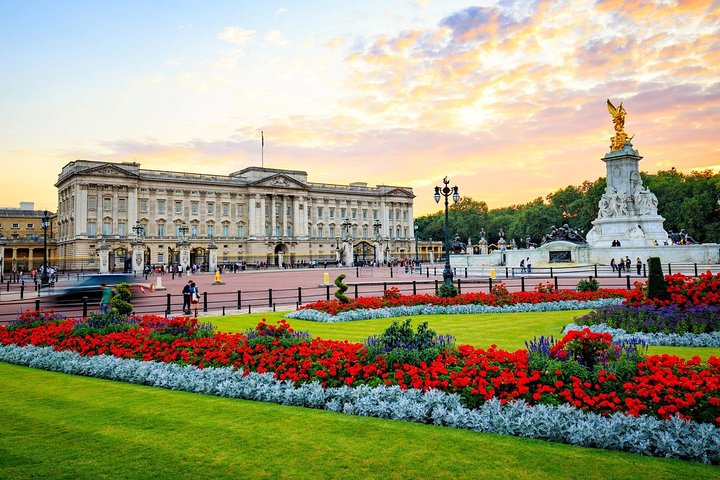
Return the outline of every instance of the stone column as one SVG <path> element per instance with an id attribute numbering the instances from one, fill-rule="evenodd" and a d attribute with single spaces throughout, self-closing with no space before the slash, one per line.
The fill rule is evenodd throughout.
<path id="1" fill-rule="evenodd" d="M 207 247 L 208 255 L 209 272 L 214 274 L 217 269 L 218 263 L 218 254 L 217 250 L 218 248 L 216 244 L 212 243 Z"/>
<path id="2" fill-rule="evenodd" d="M 184 273 L 188 271 L 190 264 L 190 243 L 186 240 L 182 240 L 176 244 L 177 249 L 179 253 L 179 264 L 182 265 Z"/>
<path id="3" fill-rule="evenodd" d="M 258 236 L 261 238 L 267 238 L 266 229 L 266 195 L 260 195 L 260 211 L 256 217 L 258 224 L 257 229 L 259 233 Z"/>
<path id="4" fill-rule="evenodd" d="M 373 244 L 375 252 L 375 258 L 377 262 L 382 263 L 384 262 L 384 253 L 383 246 L 381 242 L 374 242 Z"/>
<path id="5" fill-rule="evenodd" d="M 75 223 L 75 237 L 82 235 L 87 235 L 87 209 L 88 205 L 87 200 L 88 197 L 87 186 L 83 185 L 75 185 L 75 203 L 74 207 Z"/>
<path id="6" fill-rule="evenodd" d="M 34 248 L 30 247 L 28 249 L 28 261 L 27 270 L 29 271 L 33 269 L 34 267 L 34 258 L 33 254 L 34 252 Z"/>
<path id="7" fill-rule="evenodd" d="M 345 266 L 352 266 L 353 262 L 353 244 L 351 240 L 349 241 L 345 241 L 344 244 L 343 258 L 342 261 Z"/>
<path id="8" fill-rule="evenodd" d="M 257 220 L 256 222 L 257 212 L 256 203 L 258 200 L 259 195 L 255 194 L 257 195 L 248 196 L 248 218 L 247 225 L 248 231 L 247 233 L 249 238 L 253 238 L 257 236 Z"/>
<path id="9" fill-rule="evenodd" d="M 271 203 L 270 214 L 271 218 L 270 235 L 268 236 L 272 237 L 276 236 L 277 219 L 276 212 L 276 195 L 270 195 Z"/>
<path id="10" fill-rule="evenodd" d="M 292 218 L 293 226 L 293 237 L 301 236 L 301 227 L 299 207 L 299 197 L 296 196 L 292 197 L 293 215 L 293 220 Z"/>
<path id="11" fill-rule="evenodd" d="M 136 240 L 131 242 L 132 260 L 132 271 L 133 273 L 142 275 L 145 266 L 144 261 L 145 245 L 142 240 Z"/>
<path id="12" fill-rule="evenodd" d="M 288 221 L 287 214 L 287 199 L 288 199 L 287 195 L 283 195 L 282 198 L 282 226 L 281 237 L 285 237 L 287 234 Z"/>
<path id="13" fill-rule="evenodd" d="M 103 243 L 97 248 L 97 252 L 99 257 L 99 268 L 98 273 L 105 274 L 109 273 L 110 266 L 109 265 L 109 255 L 110 245 Z"/>

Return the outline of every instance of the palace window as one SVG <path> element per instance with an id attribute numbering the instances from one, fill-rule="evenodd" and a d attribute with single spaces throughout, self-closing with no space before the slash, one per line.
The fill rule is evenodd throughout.
<path id="1" fill-rule="evenodd" d="M 161 223 L 160 222 L 157 226 L 157 231 L 158 237 L 164 237 L 165 235 L 165 224 Z"/>
<path id="2" fill-rule="evenodd" d="M 88 236 L 92 237 L 96 235 L 96 226 L 95 222 L 89 222 L 88 225 Z"/>
<path id="3" fill-rule="evenodd" d="M 96 210 L 97 208 L 97 197 L 95 196 L 88 196 L 88 209 L 91 210 Z"/>
<path id="4" fill-rule="evenodd" d="M 146 213 L 148 210 L 148 200 L 146 199 L 140 199 L 139 202 L 139 208 L 140 212 Z"/>
<path id="5" fill-rule="evenodd" d="M 110 197 L 104 197 L 103 200 L 103 210 L 105 211 L 109 211 L 111 210 L 112 200 Z"/>
<path id="6" fill-rule="evenodd" d="M 119 198 L 118 201 L 118 210 L 121 211 L 126 211 L 127 207 L 127 199 L 125 198 Z"/>
<path id="7" fill-rule="evenodd" d="M 33 223 L 30 223 L 26 224 L 26 229 L 27 229 L 31 230 L 34 229 L 34 225 Z"/>
<path id="8" fill-rule="evenodd" d="M 214 225 L 212 224 L 208 224 L 207 227 L 207 232 L 209 237 L 213 237 L 214 235 Z"/>
<path id="9" fill-rule="evenodd" d="M 322 218 L 323 216 L 323 207 L 317 207 L 317 216 L 318 218 Z"/>
<path id="10" fill-rule="evenodd" d="M 353 208 L 352 211 L 352 219 L 356 219 L 357 217 L 357 209 Z"/>
<path id="11" fill-rule="evenodd" d="M 127 235 L 126 234 L 126 224 L 124 223 L 118 223 L 118 235 L 123 236 Z"/>
<path id="12" fill-rule="evenodd" d="M 183 202 L 180 200 L 174 202 L 175 210 L 175 214 L 182 214 L 182 212 Z"/>
<path id="13" fill-rule="evenodd" d="M 199 202 L 197 201 L 192 201 L 191 204 L 191 213 L 194 215 L 198 215 L 199 209 Z"/>
<path id="14" fill-rule="evenodd" d="M 367 226 L 363 226 L 363 238 L 368 238 L 368 228 Z"/>
<path id="15" fill-rule="evenodd" d="M 329 217 L 330 219 L 334 219 L 335 218 L 334 213 L 335 215 L 335 208 L 329 208 Z"/>
<path id="16" fill-rule="evenodd" d="M 198 226 L 196 225 L 192 225 L 191 228 L 191 237 L 193 238 L 197 238 L 198 234 Z"/>
<path id="17" fill-rule="evenodd" d="M 238 225 L 237 228 L 237 236 L 239 237 L 243 237 L 244 235 L 244 226 L 242 225 Z"/>
<path id="18" fill-rule="evenodd" d="M 228 203 L 223 203 L 222 206 L 222 212 L 223 216 L 228 216 L 230 211 L 230 204 Z"/>
<path id="19" fill-rule="evenodd" d="M 161 200 L 157 200 L 157 210 L 158 214 L 165 214 L 166 212 L 166 200 L 162 199 Z"/>
<path id="20" fill-rule="evenodd" d="M 112 224 L 109 222 L 104 222 L 103 225 L 103 235 L 111 235 L 112 233 Z"/>
<path id="21" fill-rule="evenodd" d="M 225 237 L 229 237 L 229 225 L 223 225 L 222 228 L 222 236 Z"/>

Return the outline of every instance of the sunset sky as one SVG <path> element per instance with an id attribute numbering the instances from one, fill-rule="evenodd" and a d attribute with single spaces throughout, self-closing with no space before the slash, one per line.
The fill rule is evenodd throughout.
<path id="1" fill-rule="evenodd" d="M 17 207 L 20 201 L 35 201 L 36 208 L 56 210 L 57 194 L 54 184 L 63 165 L 75 159 L 139 162 L 143 168 L 222 174 L 261 164 L 260 131 L 265 131 L 264 166 L 306 170 L 312 182 L 388 184 L 414 187 L 416 216 L 437 210 L 432 189 L 447 174 L 463 195 L 487 202 L 491 208 L 526 202 L 559 188 L 604 176 L 603 155 L 608 151 L 613 125 L 605 104 L 607 98 L 627 107 L 626 129 L 643 158 L 641 170 L 720 168 L 720 0 L 592 1 L 488 1 L 482 2 L 365 0 L 358 2 L 328 1 L 154 0 L 150 1 L 4 0 L 0 2 L 0 160 L 1 170 L 0 207 Z"/>

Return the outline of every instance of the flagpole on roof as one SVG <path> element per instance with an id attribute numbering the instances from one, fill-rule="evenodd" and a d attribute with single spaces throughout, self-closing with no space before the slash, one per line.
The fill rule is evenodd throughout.
<path id="1" fill-rule="evenodd" d="M 264 169 L 264 133 L 265 132 L 261 131 L 261 165 Z"/>

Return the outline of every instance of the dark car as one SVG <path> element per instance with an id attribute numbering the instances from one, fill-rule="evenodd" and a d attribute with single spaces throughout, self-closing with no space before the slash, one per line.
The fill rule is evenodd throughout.
<path id="1" fill-rule="evenodd" d="M 135 280 L 132 275 L 124 274 L 96 274 L 82 277 L 78 283 L 59 289 L 53 299 L 59 303 L 82 303 L 83 297 L 87 297 L 89 302 L 97 302 L 102 298 L 103 283 L 112 288 L 120 283 L 134 284 Z"/>

